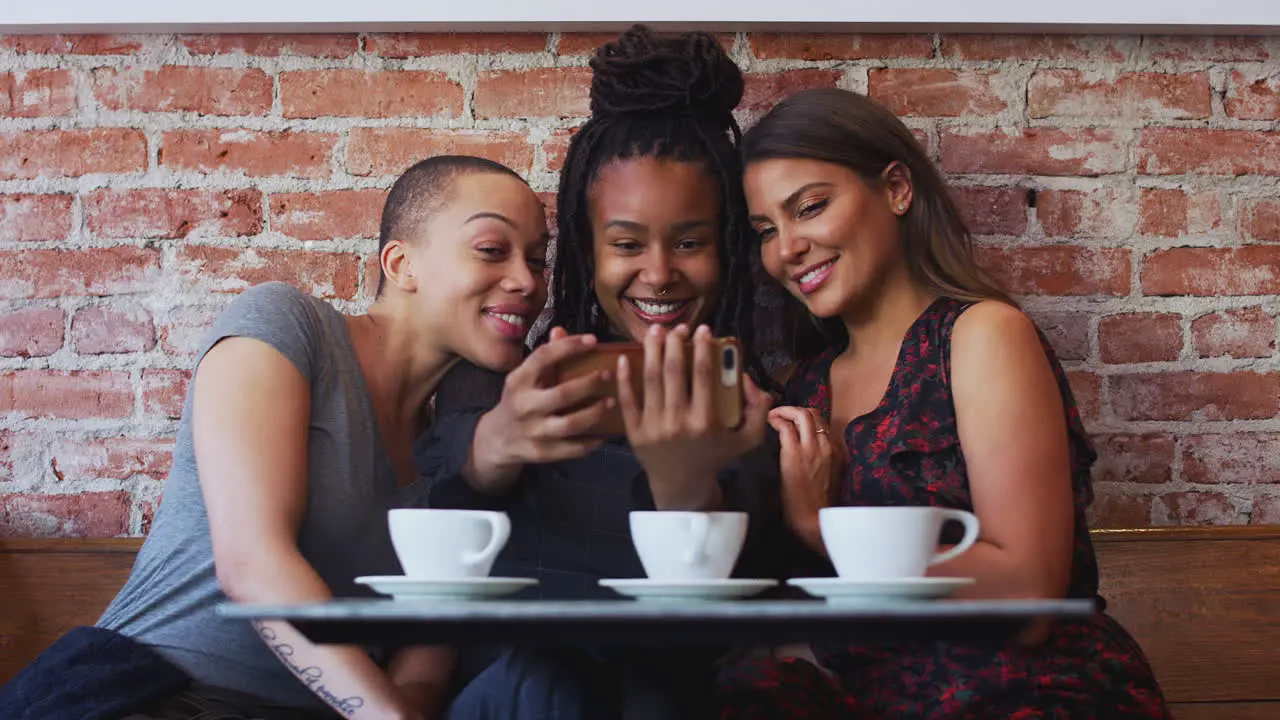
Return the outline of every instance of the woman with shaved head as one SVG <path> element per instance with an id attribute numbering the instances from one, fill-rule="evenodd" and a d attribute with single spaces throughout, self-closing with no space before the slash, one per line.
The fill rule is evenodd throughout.
<path id="1" fill-rule="evenodd" d="M 517 174 L 501 165 L 476 157 L 451 156 L 428 159 L 408 170 L 391 189 L 381 222 L 379 295 L 367 312 L 349 315 L 284 283 L 268 283 L 246 290 L 225 309 L 199 348 L 162 504 L 128 581 L 94 628 L 78 628 L 60 640 L 0 692 L 5 717 L 155 720 L 217 718 L 409 718 L 437 717 L 452 663 L 433 648 L 372 649 L 314 645 L 285 623 L 226 620 L 214 612 L 220 602 L 297 603 L 356 594 L 355 577 L 399 571 L 388 535 L 386 512 L 419 494 L 411 447 L 430 423 L 429 407 L 439 378 L 459 359 L 496 371 L 511 370 L 524 356 L 524 337 L 545 303 L 544 267 L 548 229 L 541 201 Z M 586 348 L 585 342 L 567 342 L 552 350 L 568 355 Z"/>

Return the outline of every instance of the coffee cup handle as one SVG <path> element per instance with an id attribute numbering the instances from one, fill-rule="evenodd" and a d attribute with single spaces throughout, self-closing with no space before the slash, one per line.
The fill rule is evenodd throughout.
<path id="1" fill-rule="evenodd" d="M 491 528 L 491 536 L 484 549 L 464 554 L 462 560 L 464 564 L 471 565 L 486 563 L 494 559 L 508 541 L 510 533 L 510 519 L 505 513 L 493 513 L 486 516 Z"/>
<path id="2" fill-rule="evenodd" d="M 947 551 L 935 554 L 928 564 L 931 566 L 951 560 L 969 550 L 974 544 L 978 538 L 979 530 L 979 520 L 973 513 L 956 509 L 940 509 L 944 519 L 960 521 L 965 526 L 965 535 L 959 543 Z"/>
<path id="3" fill-rule="evenodd" d="M 702 513 L 695 513 L 689 516 L 691 525 L 690 530 L 691 541 L 689 550 L 683 558 L 683 563 L 692 564 L 701 560 L 705 553 L 710 527 L 709 517 Z"/>

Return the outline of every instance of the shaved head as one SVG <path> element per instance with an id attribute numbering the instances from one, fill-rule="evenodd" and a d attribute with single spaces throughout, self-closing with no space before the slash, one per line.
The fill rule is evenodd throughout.
<path id="1" fill-rule="evenodd" d="M 461 155 L 442 155 L 420 161 L 402 174 L 393 185 L 385 203 L 380 223 L 379 254 L 392 239 L 407 241 L 417 236 L 428 221 L 452 200 L 457 179 L 470 174 L 504 174 L 525 182 L 518 173 L 499 163 L 481 157 Z M 380 273 L 377 294 L 381 295 L 386 279 L 385 273 Z"/>

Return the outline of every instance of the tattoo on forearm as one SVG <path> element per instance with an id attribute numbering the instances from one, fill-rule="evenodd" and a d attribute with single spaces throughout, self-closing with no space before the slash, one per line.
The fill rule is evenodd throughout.
<path id="1" fill-rule="evenodd" d="M 356 696 L 342 697 L 329 690 L 322 682 L 325 672 L 317 665 L 302 665 L 294 660 L 295 650 L 291 644 L 279 641 L 276 631 L 264 622 L 255 620 L 251 623 L 261 638 L 278 658 L 315 694 L 346 717 L 350 717 L 365 704 L 363 698 Z"/>

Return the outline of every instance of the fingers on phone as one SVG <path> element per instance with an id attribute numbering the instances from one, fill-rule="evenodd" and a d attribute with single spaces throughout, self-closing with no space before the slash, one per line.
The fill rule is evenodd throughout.
<path id="1" fill-rule="evenodd" d="M 691 402 L 693 412 L 700 414 L 708 425 L 715 421 L 715 399 L 719 378 L 715 342 L 709 327 L 702 324 L 693 336 L 692 378 L 692 393 Z"/>
<path id="2" fill-rule="evenodd" d="M 664 410 L 675 419 L 684 417 L 688 411 L 688 380 L 686 376 L 686 346 L 689 336 L 687 326 L 681 325 L 666 336 L 663 350 L 662 377 L 664 396 Z"/>
<path id="3" fill-rule="evenodd" d="M 597 345 L 598 341 L 592 334 L 570 335 L 565 334 L 557 338 L 553 338 L 533 351 L 523 363 L 508 375 L 511 384 L 520 387 L 528 386 L 545 387 L 557 383 L 557 365 L 569 359 L 587 353 Z"/>
<path id="4" fill-rule="evenodd" d="M 616 376 L 618 403 L 625 427 L 630 432 L 639 426 L 641 419 L 641 410 L 633 389 L 631 378 L 635 370 L 625 355 L 620 355 L 618 361 Z"/>
<path id="5" fill-rule="evenodd" d="M 652 325 L 644 341 L 643 395 L 645 399 L 642 412 L 646 415 L 661 412 L 664 398 L 663 393 L 663 370 L 665 331 L 661 326 Z"/>
<path id="6" fill-rule="evenodd" d="M 585 353 L 594 348 L 598 341 L 593 335 L 584 334 L 572 336 L 565 335 L 557 339 L 552 339 L 535 350 L 516 371 L 527 368 L 534 373 L 539 374 L 565 360 Z"/>
<path id="7" fill-rule="evenodd" d="M 585 402 L 608 394 L 608 384 L 611 379 L 610 372 L 602 370 L 580 377 L 567 380 L 546 390 L 544 397 L 543 410 L 549 413 L 553 413 L 580 405 Z"/>
<path id="8" fill-rule="evenodd" d="M 553 420 L 556 437 L 565 438 L 577 438 L 587 434 L 604 420 L 605 416 L 614 406 L 613 398 L 605 398 L 592 403 L 588 406 L 563 415 L 556 416 Z"/>

